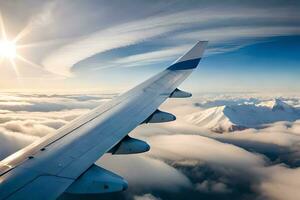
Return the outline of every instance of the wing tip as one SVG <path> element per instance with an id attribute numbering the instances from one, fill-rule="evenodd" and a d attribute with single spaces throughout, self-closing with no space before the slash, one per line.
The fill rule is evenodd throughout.
<path id="1" fill-rule="evenodd" d="M 177 62 L 181 62 L 183 61 L 195 59 L 200 58 L 202 58 L 204 51 L 205 50 L 208 43 L 208 41 L 198 41 L 190 50 L 181 57 L 179 58 Z"/>
<path id="2" fill-rule="evenodd" d="M 173 64 L 167 69 L 172 70 L 180 70 L 191 69 L 196 68 L 200 61 L 202 57 L 208 43 L 208 41 L 198 41 L 191 49 L 177 60 L 176 60 L 174 64 Z"/>

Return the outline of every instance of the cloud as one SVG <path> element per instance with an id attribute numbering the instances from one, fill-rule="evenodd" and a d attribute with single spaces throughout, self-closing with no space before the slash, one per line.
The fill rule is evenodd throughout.
<path id="1" fill-rule="evenodd" d="M 294 169 L 287 168 L 283 166 L 279 165 L 278 166 L 270 167 L 268 171 L 266 173 L 270 176 L 260 184 L 259 187 L 262 191 L 262 196 L 268 197 L 268 198 L 276 200 L 296 200 L 299 198 L 300 194 L 299 190 L 300 182 L 300 168 Z"/>
<path id="2" fill-rule="evenodd" d="M 184 39 L 196 40 L 198 38 L 211 41 L 213 43 L 218 43 L 227 41 L 233 41 L 252 38 L 271 37 L 277 36 L 300 35 L 300 27 L 290 26 L 270 26 L 272 27 L 264 26 L 260 27 L 246 26 L 233 26 L 231 27 L 219 27 L 202 30 L 192 32 L 179 35 L 179 38 Z"/>
<path id="3" fill-rule="evenodd" d="M 227 186 L 223 183 L 212 181 L 208 181 L 206 180 L 201 183 L 199 183 L 195 186 L 197 191 L 198 189 L 201 192 L 205 192 L 222 193 L 226 193 L 231 192 L 231 190 L 227 188 Z"/>
<path id="4" fill-rule="evenodd" d="M 25 96 L 27 95 L 14 94 L 16 95 L 4 95 L 0 96 L 0 110 L 21 111 L 26 111 L 35 112 L 42 111 L 40 112 L 55 111 L 59 111 L 71 109 L 90 109 L 95 107 L 99 105 L 107 100 L 111 99 L 111 96 L 107 95 L 100 96 L 94 95 L 53 95 L 37 95 L 29 96 L 31 95 Z"/>
<path id="5" fill-rule="evenodd" d="M 276 165 L 272 166 L 271 162 L 267 160 L 261 155 L 253 153 L 256 151 L 256 144 L 252 145 L 252 153 L 242 149 L 234 145 L 225 144 L 212 139 L 206 139 L 202 140 L 202 136 L 192 135 L 169 135 L 165 136 L 151 136 L 148 140 L 151 145 L 151 150 L 149 156 L 164 160 L 169 163 L 177 169 L 181 171 L 190 179 L 196 182 L 194 188 L 201 193 L 210 193 L 217 195 L 218 193 L 233 194 L 240 190 L 244 190 L 249 187 L 239 195 L 246 195 L 248 189 L 258 197 L 267 197 L 273 199 L 296 199 L 297 195 L 297 189 L 300 185 L 297 177 L 299 176 L 298 169 L 291 169 L 285 166 Z M 288 182 L 292 177 L 296 178 Z M 241 138 L 243 133 L 240 132 Z M 287 193 L 292 194 L 287 196 Z M 286 193 L 281 191 L 288 191 Z M 238 190 L 238 184 L 240 188 Z"/>
<path id="6" fill-rule="evenodd" d="M 5 94 L 0 94 L 0 108 L 5 110 L 0 110 L 0 136 L 1 140 L 0 147 L 0 160 L 29 144 L 39 138 L 55 132 L 55 130 L 68 123 L 77 117 L 87 112 L 92 108 L 100 104 L 102 100 L 107 98 L 107 95 L 100 96 L 94 95 L 77 95 L 73 94 L 61 95 L 37 95 Z"/>
<path id="7" fill-rule="evenodd" d="M 181 188 L 191 187 L 191 184 L 188 178 L 186 177 L 180 172 L 174 168 L 158 159 L 150 158 L 145 156 L 133 155 L 120 155 L 122 156 L 114 155 L 111 156 L 107 155 L 101 158 L 97 163 L 103 167 L 113 171 L 118 174 L 125 178 L 129 183 L 131 185 L 138 190 L 144 189 L 145 190 L 150 190 L 157 189 L 169 191 L 179 190 Z"/>
<path id="8" fill-rule="evenodd" d="M 44 29 L 46 28 L 44 27 L 50 26 L 53 21 L 53 12 L 56 6 L 56 1 L 46 1 L 42 4 L 44 5 L 38 5 L 31 6 L 31 8 L 33 7 L 40 11 L 36 12 L 35 11 L 31 17 L 30 15 L 30 18 L 25 27 L 16 35 L 15 40 L 17 41 L 21 40 L 21 41 L 25 39 L 26 41 L 26 36 L 27 38 L 29 34 L 38 34 L 35 32 L 38 32 Z"/>
<path id="9" fill-rule="evenodd" d="M 176 122 L 155 125 L 151 124 L 141 126 L 132 132 L 131 136 L 143 139 L 151 145 L 150 152 L 138 155 L 106 155 L 99 160 L 97 164 L 122 176 L 129 182 L 129 190 L 119 195 L 117 199 L 182 199 L 188 197 L 192 199 L 275 199 L 285 199 L 292 200 L 299 196 L 298 191 L 300 184 L 298 180 L 300 176 L 299 168 L 300 164 L 299 159 L 299 133 L 300 121 L 290 122 L 277 122 L 263 129 L 251 129 L 225 134 L 215 134 L 185 122 L 184 117 L 192 112 L 196 112 L 202 109 L 200 105 L 206 105 L 207 95 L 202 97 L 186 100 L 172 100 L 161 107 L 175 114 L 179 117 Z M 46 110 L 33 112 L 29 111 L 0 110 L 0 158 L 3 158 L 36 140 L 42 136 L 65 124 L 75 116 L 82 114 L 84 109 L 79 109 L 80 105 L 85 106 L 87 102 L 100 100 L 104 96 L 90 97 L 66 97 L 66 95 L 58 97 L 56 95 L 45 97 L 40 94 L 41 101 L 49 101 L 53 103 L 58 103 L 71 98 L 74 105 L 70 104 L 69 109 L 57 111 Z M 236 97 L 229 95 L 225 98 L 219 96 L 215 98 L 216 104 L 227 103 L 234 103 L 238 104 L 242 101 L 247 101 L 246 96 Z M 14 102 L 27 102 L 30 98 L 35 99 L 34 95 L 23 96 L 9 94 L 7 99 L 14 99 Z M 270 98 L 253 95 L 253 101 L 266 102 Z M 298 106 L 299 102 L 296 97 L 293 97 L 294 106 Z M 32 99 L 31 104 L 40 102 Z M 86 103 L 78 105 L 78 101 Z M 236 100 L 229 102 L 231 98 Z M 209 102 L 210 106 L 214 102 Z"/>
<path id="10" fill-rule="evenodd" d="M 173 135 L 153 136 L 148 139 L 151 146 L 153 147 L 149 153 L 150 155 L 161 158 L 165 159 L 169 159 L 173 161 L 196 160 L 202 161 L 208 163 L 215 165 L 220 165 L 228 167 L 238 168 L 242 170 L 250 166 L 260 166 L 264 164 L 264 160 L 259 156 L 254 155 L 251 153 L 233 145 L 222 143 L 212 139 L 200 136 L 194 135 L 178 135 Z M 235 159 L 238 157 L 240 159 Z"/>
<path id="11" fill-rule="evenodd" d="M 1 124 L 1 126 L 5 128 L 7 130 L 13 132 L 17 132 L 22 133 L 27 135 L 31 135 L 39 137 L 41 137 L 45 136 L 54 132 L 54 129 L 44 125 L 40 124 L 35 121 L 31 120 L 20 121 L 16 120 L 17 121 L 11 121 Z"/>
<path id="12" fill-rule="evenodd" d="M 173 40 L 172 45 L 176 44 L 177 46 L 182 43 L 189 44 L 193 43 L 197 40 L 209 39 L 216 43 L 232 40 L 237 41 L 247 38 L 267 37 L 299 34 L 299 29 L 297 25 L 291 25 L 292 22 L 297 22 L 300 17 L 296 8 L 286 7 L 281 8 L 271 7 L 267 8 L 251 7 L 247 8 L 243 7 L 217 6 L 207 6 L 201 7 L 196 6 L 196 8 L 190 8 L 172 13 L 165 12 L 150 15 L 141 19 L 130 20 L 116 23 L 112 26 L 105 27 L 100 30 L 93 33 L 78 37 L 67 44 L 62 46 L 46 56 L 42 62 L 46 69 L 54 73 L 66 76 L 71 76 L 72 67 L 77 63 L 96 54 L 152 40 L 160 38 L 168 38 L 168 41 Z M 144 59 L 151 58 L 158 59 L 157 54 L 155 49 L 153 53 L 148 52 L 143 55 L 132 57 L 121 59 L 117 62 L 122 65 L 122 61 L 127 62 L 131 60 L 140 59 L 144 56 Z M 170 56 L 172 54 L 176 56 L 177 52 L 173 51 L 175 53 L 167 52 L 163 52 Z M 259 22 L 264 22 L 263 26 L 256 25 Z M 220 50 L 214 49 L 214 53 Z M 274 16 L 272 13 L 278 13 Z M 228 23 L 224 25 L 225 20 Z M 240 26 L 246 23 L 244 27 Z"/>
<path id="13" fill-rule="evenodd" d="M 159 125 L 154 128 L 157 130 L 154 134 L 141 132 L 142 134 L 149 135 L 166 134 L 170 135 L 178 133 L 190 135 L 195 134 L 205 136 L 224 143 L 229 143 L 247 150 L 247 151 L 260 153 L 267 157 L 276 163 L 282 162 L 293 167 L 300 165 L 296 158 L 299 154 L 299 132 L 298 134 L 299 126 L 299 120 L 294 122 L 279 122 L 267 125 L 265 128 L 255 129 L 249 129 L 242 131 L 236 131 L 231 134 L 214 134 L 202 127 L 199 127 L 186 122 L 186 116 L 194 113 L 201 112 L 202 108 L 197 106 L 199 104 L 194 102 L 202 102 L 198 99 L 191 102 L 182 103 L 174 106 L 174 102 L 165 105 L 164 109 L 174 113 L 177 117 L 177 121 L 170 126 L 166 125 Z M 222 101 L 224 104 L 237 105 L 242 101 L 232 101 L 230 102 L 221 100 L 217 102 L 217 106 L 221 106 Z M 259 98 L 253 101 L 257 102 L 269 101 L 269 98 Z M 244 101 L 249 102 L 246 98 Z M 210 106 L 214 103 L 210 102 Z M 163 129 L 163 131 L 159 131 L 159 129 Z M 232 100 L 232 97 L 228 98 Z M 178 108 L 179 105 L 182 108 Z"/>
<path id="14" fill-rule="evenodd" d="M 118 59 L 106 63 L 105 67 L 97 67 L 100 69 L 111 67 L 129 67 L 144 66 L 168 60 L 171 58 L 175 59 L 174 56 L 178 56 L 183 53 L 181 52 L 187 51 L 190 47 L 190 45 L 182 45 L 182 46 L 163 49 L 155 51 L 137 54 Z"/>
<path id="15" fill-rule="evenodd" d="M 9 131 L 0 127 L 0 160 L 4 159 L 4 158 L 22 148 L 39 138 L 29 135 L 21 134 L 23 133 L 13 132 Z"/>
<path id="16" fill-rule="evenodd" d="M 58 73 L 65 76 L 70 76 L 71 74 L 70 70 L 73 65 L 82 60 L 93 55 L 113 49 L 122 47 L 134 44 L 162 34 L 167 32 L 171 30 L 164 27 L 154 27 L 151 25 L 145 27 L 143 24 L 148 22 L 142 21 L 141 22 L 124 24 L 119 26 L 98 32 L 91 35 L 83 38 L 73 43 L 64 46 L 53 53 L 46 57 L 42 64 L 46 67 L 46 69 L 54 73 Z M 65 55 L 63 60 L 58 59 L 61 55 Z"/>
<path id="17" fill-rule="evenodd" d="M 142 196 L 134 196 L 134 200 L 159 200 L 161 199 L 154 196 L 151 194 L 146 194 Z"/>
<path id="18" fill-rule="evenodd" d="M 46 135 L 54 133 L 55 130 L 68 123 L 75 118 L 85 113 L 95 106 L 100 104 L 102 100 L 107 98 L 107 95 L 100 96 L 94 95 L 74 95 L 70 94 L 66 95 L 37 95 L 5 94 L 0 94 L 0 108 L 5 110 L 0 110 L 0 159 L 4 158 L 34 141 Z"/>
<path id="19" fill-rule="evenodd" d="M 197 110 L 191 101 L 183 101 L 186 103 L 178 103 L 176 107 L 173 102 L 164 106 L 165 109 L 176 113 L 178 117 L 176 122 L 162 125 L 152 125 L 139 128 L 132 133 L 135 137 L 141 137 L 151 144 L 151 150 L 147 155 L 164 161 L 184 173 L 194 184 L 193 188 L 198 191 L 197 195 L 206 193 L 216 195 L 222 193 L 224 199 L 228 194 L 232 199 L 234 195 L 238 195 L 239 199 L 248 199 L 250 194 L 251 199 L 298 199 L 298 188 L 300 184 L 298 180 L 299 174 L 299 121 L 291 122 L 277 122 L 264 129 L 251 129 L 235 132 L 228 134 L 216 134 L 210 133 L 200 128 L 185 123 L 182 118 L 192 110 Z M 200 198 L 191 192 L 187 194 L 196 199 Z"/>
<path id="20" fill-rule="evenodd" d="M 178 34 L 175 38 L 180 41 L 190 41 L 187 43 L 192 43 L 193 41 L 204 40 L 209 41 L 211 47 L 207 49 L 205 55 L 208 56 L 214 54 L 223 53 L 236 50 L 243 47 L 256 42 L 260 42 L 259 38 L 260 39 L 268 37 L 300 35 L 300 27 L 290 26 L 257 27 L 249 26 L 233 26 L 231 27 L 219 27 L 200 30 L 194 31 L 194 30 L 187 33 Z M 184 52 L 189 49 L 191 45 L 180 45 L 173 47 L 168 47 L 165 49 L 160 50 L 160 49 L 148 52 L 132 55 L 118 59 L 113 60 L 108 62 L 100 68 L 98 63 L 95 67 L 100 69 L 112 67 L 132 67 L 152 65 L 153 64 L 174 59 L 174 60 L 178 57 Z M 224 43 L 231 44 L 229 45 L 224 45 Z M 244 42 L 240 41 L 244 40 Z"/>

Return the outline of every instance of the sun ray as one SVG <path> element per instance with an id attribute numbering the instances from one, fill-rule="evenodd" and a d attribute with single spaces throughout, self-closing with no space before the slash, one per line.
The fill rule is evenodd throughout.
<path id="1" fill-rule="evenodd" d="M 18 59 L 30 65 L 35 68 L 48 73 L 50 74 L 54 74 L 53 73 L 47 70 L 43 67 L 42 66 L 35 63 L 27 59 L 22 56 L 17 54 L 16 57 Z"/>
<path id="2" fill-rule="evenodd" d="M 59 44 L 66 42 L 66 40 L 62 39 L 58 39 L 56 40 L 52 40 L 40 41 L 32 43 L 28 43 L 20 44 L 17 45 L 17 49 L 30 48 L 40 47 L 43 46 L 47 46 Z"/>
<path id="3" fill-rule="evenodd" d="M 16 43 L 24 37 L 30 32 L 30 30 L 29 26 L 26 26 L 22 31 L 18 33 L 18 34 L 13 40 L 14 43 Z"/>
<path id="4" fill-rule="evenodd" d="M 4 23 L 1 11 L 0 12 L 0 23 L 1 35 L 4 40 L 7 40 L 7 36 Z"/>
<path id="5" fill-rule="evenodd" d="M 41 45 L 48 45 L 42 42 L 38 42 L 36 43 L 23 44 L 19 44 L 17 47 L 17 49 L 31 48 L 43 46 Z"/>
<path id="6" fill-rule="evenodd" d="M 20 74 L 16 64 L 14 60 L 12 59 L 8 59 L 10 62 L 14 71 L 16 74 L 17 78 L 21 77 L 20 76 Z"/>
<path id="7" fill-rule="evenodd" d="M 33 67 L 40 69 L 43 69 L 41 66 L 27 59 L 20 55 L 17 55 L 16 58 L 32 66 Z"/>

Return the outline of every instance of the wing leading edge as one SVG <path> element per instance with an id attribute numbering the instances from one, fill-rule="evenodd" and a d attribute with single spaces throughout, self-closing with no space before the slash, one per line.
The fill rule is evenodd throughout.
<path id="1" fill-rule="evenodd" d="M 177 89 L 180 83 L 184 81 L 197 66 L 202 57 L 207 42 L 200 41 L 189 51 L 172 64 L 170 67 L 125 93 L 98 107 L 89 113 L 75 120 L 58 130 L 56 134 L 52 136 L 48 136 L 10 156 L 0 162 L 0 199 L 54 199 L 60 195 L 70 187 L 70 185 L 78 184 L 79 177 L 89 177 L 85 173 L 92 169 L 95 169 L 94 164 L 104 153 L 108 152 L 115 147 L 135 128 L 140 124 L 146 122 L 151 122 L 155 115 L 155 120 L 165 119 L 167 115 L 159 115 L 157 109 L 168 97 L 186 97 L 190 94 Z"/>

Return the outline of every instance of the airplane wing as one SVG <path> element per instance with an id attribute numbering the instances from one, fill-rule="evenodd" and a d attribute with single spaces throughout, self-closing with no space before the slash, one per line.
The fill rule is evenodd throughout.
<path id="1" fill-rule="evenodd" d="M 54 135 L 49 135 L 41 139 L 13 154 L 0 162 L 0 200 L 6 199 L 13 200 L 25 199 L 36 200 L 46 200 L 55 199 L 64 193 L 79 194 L 94 194 L 121 191 L 127 188 L 127 182 L 121 177 L 94 164 L 104 153 L 120 154 L 141 153 L 149 150 L 149 145 L 145 142 L 129 137 L 128 133 L 142 123 L 152 123 L 165 122 L 175 120 L 175 116 L 169 113 L 158 110 L 158 108 L 167 98 L 178 98 L 191 96 L 191 94 L 177 89 L 180 83 L 184 81 L 197 66 L 204 52 L 207 42 L 200 41 L 189 51 L 181 57 L 165 70 L 125 93 L 98 107 L 61 128 Z"/>

